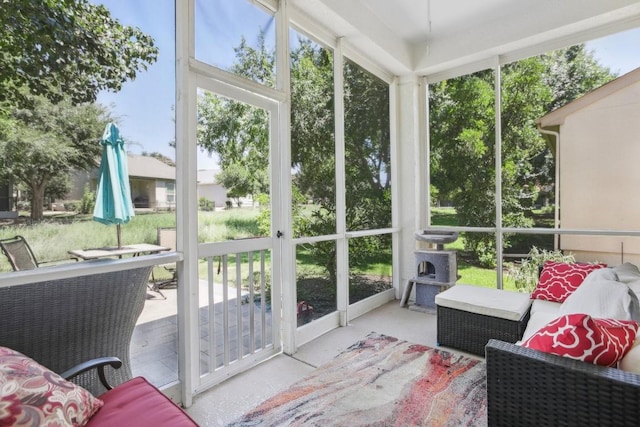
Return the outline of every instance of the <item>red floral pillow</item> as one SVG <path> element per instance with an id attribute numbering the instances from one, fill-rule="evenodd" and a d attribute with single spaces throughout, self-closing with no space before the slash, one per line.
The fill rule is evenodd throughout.
<path id="1" fill-rule="evenodd" d="M 64 379 L 23 354 L 5 347 L 0 347 L 0 427 L 9 426 L 53 426 L 57 427 L 72 426 L 84 426 L 98 409 L 103 406 L 103 402 L 92 395 L 86 390 Z"/>
<path id="2" fill-rule="evenodd" d="M 638 324 L 634 321 L 628 321 L 609 319 L 596 319 L 586 314 L 569 314 L 554 320 L 542 328 L 521 345 L 526 347 L 557 355 L 605 366 L 615 366 L 618 360 L 622 358 L 631 347 L 635 339 L 638 328 Z"/>
<path id="3" fill-rule="evenodd" d="M 570 263 L 562 263 L 551 261 L 545 261 L 538 283 L 531 296 L 532 299 L 538 299 L 558 302 L 562 302 L 579 287 L 589 273 L 595 270 L 606 267 L 606 264 Z"/>

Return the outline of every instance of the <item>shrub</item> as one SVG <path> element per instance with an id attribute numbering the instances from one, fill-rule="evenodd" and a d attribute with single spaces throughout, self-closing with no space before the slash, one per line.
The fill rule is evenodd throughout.
<path id="1" fill-rule="evenodd" d="M 538 281 L 539 273 L 540 269 L 547 260 L 559 262 L 575 262 L 575 257 L 571 254 L 564 254 L 558 250 L 551 251 L 541 250 L 534 246 L 529 253 L 529 258 L 522 260 L 520 264 L 514 264 L 509 270 L 509 275 L 513 278 L 516 287 L 519 291 L 529 293 L 533 291 Z"/>
<path id="2" fill-rule="evenodd" d="M 84 191 L 82 198 L 80 202 L 80 210 L 79 210 L 81 214 L 87 214 L 92 213 L 94 209 L 96 196 L 94 192 L 90 190 L 88 182 L 85 186 Z"/>
<path id="3" fill-rule="evenodd" d="M 206 197 L 200 197 L 198 202 L 200 210 L 205 211 L 211 211 L 215 210 L 215 202 L 207 199 Z"/>

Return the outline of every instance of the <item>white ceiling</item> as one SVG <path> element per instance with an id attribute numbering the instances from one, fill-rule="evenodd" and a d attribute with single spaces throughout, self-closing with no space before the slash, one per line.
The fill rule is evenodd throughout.
<path id="1" fill-rule="evenodd" d="M 396 75 L 420 74 L 427 75 L 486 61 L 501 55 L 508 59 L 517 59 L 623 30 L 640 26 L 640 1 L 624 0 L 288 0 L 301 16 L 319 24 L 336 37 L 341 37 L 350 48 L 362 53 L 385 70 Z"/>

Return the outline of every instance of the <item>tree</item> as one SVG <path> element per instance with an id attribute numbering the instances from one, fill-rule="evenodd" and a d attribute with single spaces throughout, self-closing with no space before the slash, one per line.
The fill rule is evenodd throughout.
<path id="1" fill-rule="evenodd" d="M 608 70 L 601 68 L 581 44 L 569 48 L 505 65 L 501 70 L 502 116 L 502 221 L 504 226 L 527 227 L 533 225 L 530 216 L 540 188 L 553 184 L 553 159 L 545 142 L 537 130 L 535 120 L 549 111 L 575 99 L 609 81 L 613 77 Z M 459 225 L 489 227 L 495 225 L 495 123 L 493 71 L 488 70 L 448 80 L 430 86 L 430 105 L 431 175 L 433 184 L 441 195 L 453 201 L 457 211 Z M 475 252 L 481 262 L 487 265 L 495 265 L 495 237 L 488 233 L 467 233 L 465 237 L 466 249 Z M 508 235 L 505 239 L 505 248 L 510 245 Z"/>
<path id="2" fill-rule="evenodd" d="M 544 108 L 547 112 L 552 111 L 584 95 L 614 79 L 616 76 L 610 69 L 599 64 L 592 52 L 586 50 L 585 44 L 578 44 L 565 49 L 560 49 L 540 56 L 540 60 L 544 63 L 547 69 L 545 76 L 545 82 L 552 90 L 554 99 Z"/>
<path id="3" fill-rule="evenodd" d="M 26 86 L 31 93 L 44 96 L 53 102 L 69 99 L 74 104 L 95 101 L 98 92 L 105 89 L 119 91 L 125 81 L 135 79 L 137 73 L 156 61 L 158 51 L 152 38 L 138 29 L 120 24 L 103 5 L 94 5 L 85 0 L 12 0 L 0 2 L 0 93 L 0 101 L 22 104 L 28 100 L 21 89 Z"/>
<path id="4" fill-rule="evenodd" d="M 247 169 L 239 163 L 234 163 L 229 165 L 215 176 L 217 183 L 223 186 L 227 191 L 227 197 L 231 198 L 236 200 L 236 205 L 241 206 L 240 198 L 248 195 L 249 194 L 254 194 L 253 181 Z"/>
<path id="5" fill-rule="evenodd" d="M 35 220 L 43 219 L 43 206 L 47 188 L 59 194 L 61 190 L 49 185 L 58 183 L 59 177 L 68 175 L 72 169 L 87 170 L 96 166 L 101 152 L 100 138 L 107 123 L 113 119 L 104 107 L 92 104 L 72 105 L 69 100 L 54 104 L 42 96 L 28 96 L 29 103 L 33 105 L 32 109 L 13 109 L 10 115 L 0 119 L 0 177 L 20 181 L 31 193 L 31 218 Z"/>
<path id="6" fill-rule="evenodd" d="M 294 236 L 330 235 L 336 233 L 336 183 L 334 121 L 333 60 L 329 51 L 299 37 L 291 54 L 291 144 L 294 198 L 293 202 Z M 347 114 L 345 127 L 347 176 L 347 229 L 352 230 L 372 229 L 386 227 L 390 225 L 390 154 L 388 85 L 351 63 L 345 65 L 345 101 Z M 198 138 L 200 146 L 211 153 L 217 153 L 223 171 L 218 180 L 224 179 L 227 188 L 241 188 L 244 193 L 253 187 L 250 183 L 267 183 L 269 136 L 265 112 L 225 98 L 204 92 L 199 99 L 199 121 Z M 233 68 L 235 73 L 268 84 L 274 80 L 273 53 L 266 51 L 263 42 L 255 49 L 248 47 L 243 39 L 236 51 L 236 63 Z M 336 246 L 334 242 L 319 242 L 309 247 L 314 259 L 326 268 L 331 280 L 335 282 L 336 268 Z M 375 239 L 353 239 L 349 246 L 356 247 L 349 259 L 355 262 L 380 246 Z M 268 223 L 266 214 L 260 217 L 262 225 Z M 266 184 L 261 192 L 269 190 Z"/>
<path id="7" fill-rule="evenodd" d="M 203 92 L 198 99 L 198 143 L 202 150 L 218 155 L 226 188 L 247 192 L 230 197 L 240 197 L 249 194 L 255 195 L 269 191 L 269 128 L 268 113 L 262 109 L 207 92 Z M 239 61 L 231 68 L 234 73 L 247 77 L 253 77 L 262 82 L 272 82 L 274 78 L 274 55 L 266 51 L 264 37 L 260 36 L 258 49 L 251 48 L 243 38 L 239 47 L 235 49 Z M 245 169 L 241 174 L 238 169 Z M 233 182 L 236 177 L 239 182 Z"/>

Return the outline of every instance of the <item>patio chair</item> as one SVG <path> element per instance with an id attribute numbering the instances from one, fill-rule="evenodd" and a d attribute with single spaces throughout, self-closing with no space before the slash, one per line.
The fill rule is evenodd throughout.
<path id="1" fill-rule="evenodd" d="M 24 237 L 18 235 L 14 237 L 0 240 L 0 248 L 7 258 L 14 271 L 29 270 L 37 268 L 44 264 L 51 263 L 68 262 L 73 260 L 69 259 L 65 259 L 46 261 L 38 261 L 33 251 Z"/>
<path id="2" fill-rule="evenodd" d="M 171 278 L 164 280 L 156 280 L 156 279 L 152 272 L 152 291 L 157 292 L 165 298 L 165 297 L 160 290 L 172 286 L 177 286 L 177 271 L 175 263 L 168 264 L 163 264 L 159 265 L 171 274 Z M 176 251 L 176 228 L 169 228 L 161 227 L 157 229 L 157 245 L 168 248 L 172 251 Z"/>

